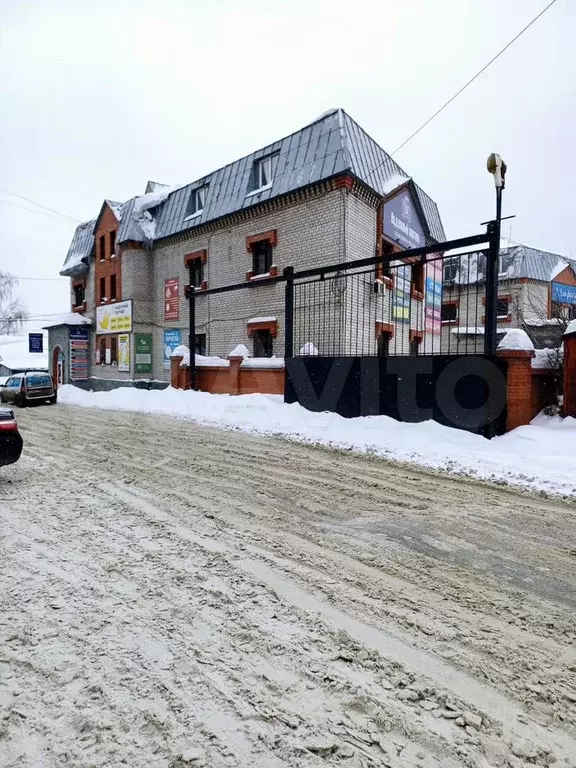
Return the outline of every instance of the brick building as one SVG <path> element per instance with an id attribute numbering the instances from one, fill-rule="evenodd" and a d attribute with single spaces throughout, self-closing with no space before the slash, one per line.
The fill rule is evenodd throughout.
<path id="1" fill-rule="evenodd" d="M 556 348 L 561 342 L 563 333 L 568 323 L 576 317 L 576 261 L 519 244 L 500 250 L 498 282 L 498 334 L 501 339 L 509 329 L 519 328 L 527 332 L 536 348 Z M 486 260 L 484 253 L 470 254 L 464 258 L 456 256 L 444 258 L 443 268 L 442 323 L 442 349 L 455 353 L 474 349 L 481 353 L 484 343 L 485 307 L 484 297 L 477 286 L 485 282 Z"/>
<path id="2" fill-rule="evenodd" d="M 397 252 L 446 239 L 436 204 L 348 114 L 338 108 L 296 132 L 187 185 L 172 189 L 149 181 L 144 194 L 122 203 L 105 200 L 96 219 L 78 226 L 61 272 L 71 280 L 71 309 L 91 321 L 89 330 L 76 331 L 76 382 L 89 380 L 95 388 L 151 379 L 169 382 L 169 351 L 180 343 L 188 344 L 189 314 L 183 288 L 191 283 L 196 289 L 196 352 L 203 355 L 223 356 L 242 343 L 258 358 L 284 355 L 284 285 L 253 285 L 264 277 L 279 274 L 288 265 L 301 269 Z M 403 292 L 383 275 L 379 275 L 380 293 L 374 290 L 373 279 L 358 293 L 334 298 L 332 325 L 348 327 L 347 318 L 358 316 L 358 302 L 381 302 L 380 321 L 365 329 L 366 352 L 373 352 L 381 342 L 417 353 L 425 332 L 423 276 L 407 264 Z M 345 332 L 336 336 L 306 338 L 323 354 L 350 354 L 351 340 Z M 201 296 L 204 290 L 245 281 L 251 288 L 233 293 Z M 396 291 L 405 304 L 406 317 L 399 323 L 395 308 L 400 300 L 390 301 L 391 291 Z M 59 336 L 59 354 L 73 355 Z M 81 371 L 86 354 L 85 376 Z"/>

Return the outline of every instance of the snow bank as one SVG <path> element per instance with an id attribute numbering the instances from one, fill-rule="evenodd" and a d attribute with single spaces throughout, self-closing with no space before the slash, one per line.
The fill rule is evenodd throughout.
<path id="1" fill-rule="evenodd" d="M 498 345 L 498 350 L 530 351 L 534 351 L 534 346 L 527 333 L 521 329 L 510 329 L 505 335 Z"/>
<path id="2" fill-rule="evenodd" d="M 121 388 L 108 392 L 87 392 L 69 385 L 59 388 L 59 402 L 82 406 L 144 412 L 187 419 L 200 423 L 267 435 L 280 435 L 299 441 L 373 454 L 385 458 L 409 462 L 426 468 L 447 470 L 451 473 L 520 486 L 532 490 L 563 494 L 576 499 L 576 419 L 538 416 L 532 423 L 491 441 L 464 431 L 448 428 L 431 421 L 416 424 L 398 422 L 386 416 L 375 416 L 347 419 L 333 413 L 313 413 L 296 404 L 285 404 L 281 396 L 263 395 L 230 396 L 170 389 L 155 391 Z"/>
<path id="3" fill-rule="evenodd" d="M 241 364 L 241 368 L 275 369 L 280 369 L 284 367 L 284 359 L 282 358 L 270 357 L 272 358 L 245 358 Z"/>

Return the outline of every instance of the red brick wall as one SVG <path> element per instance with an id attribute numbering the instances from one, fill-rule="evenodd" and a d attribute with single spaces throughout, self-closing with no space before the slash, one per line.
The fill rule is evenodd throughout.
<path id="1" fill-rule="evenodd" d="M 196 368 L 196 386 L 198 390 L 218 394 L 275 394 L 282 395 L 284 391 L 284 368 L 276 369 L 240 368 L 241 359 L 231 359 L 229 367 L 210 367 L 204 366 Z M 190 389 L 190 369 L 180 367 L 181 358 L 173 357 L 171 365 L 171 386 L 180 389 Z"/>
<path id="2" fill-rule="evenodd" d="M 95 307 L 100 305 L 100 278 L 106 278 L 106 297 L 110 300 L 110 279 L 112 275 L 116 274 L 116 301 L 122 300 L 121 259 L 118 246 L 116 250 L 116 258 L 111 260 L 110 239 L 110 232 L 117 233 L 119 222 L 107 204 L 103 211 L 94 236 L 95 240 L 95 277 L 94 294 Z M 100 248 L 100 236 L 104 236 L 105 247 L 102 255 Z M 100 261 L 103 254 L 105 261 Z"/>
<path id="3" fill-rule="evenodd" d="M 564 403 L 563 412 L 565 416 L 571 416 L 576 418 L 576 334 L 571 334 L 564 337 L 564 387 L 563 391 L 564 397 Z"/>
<path id="4" fill-rule="evenodd" d="M 509 431 L 519 426 L 526 425 L 545 407 L 554 402 L 555 394 L 555 386 L 554 375 L 550 370 L 533 369 L 531 363 L 535 353 L 528 351 L 511 351 L 499 351 L 499 356 L 507 360 L 507 420 L 506 429 Z"/>

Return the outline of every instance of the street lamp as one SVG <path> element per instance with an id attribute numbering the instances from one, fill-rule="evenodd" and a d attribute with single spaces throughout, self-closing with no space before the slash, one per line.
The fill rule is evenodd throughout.
<path id="1" fill-rule="evenodd" d="M 507 168 L 506 164 L 499 154 L 493 153 L 487 158 L 487 170 L 493 175 L 496 191 L 497 208 L 496 209 L 496 219 L 498 223 L 498 228 L 500 228 L 502 196 L 502 191 L 505 186 L 505 176 Z"/>
<path id="2" fill-rule="evenodd" d="M 488 233 L 490 242 L 486 270 L 485 324 L 484 351 L 487 356 L 492 356 L 496 353 L 497 331 L 497 306 L 498 284 L 498 270 L 500 246 L 502 202 L 502 191 L 505 185 L 506 165 L 499 154 L 493 153 L 487 159 L 487 170 L 493 175 L 496 192 L 496 220 L 488 223 Z"/>

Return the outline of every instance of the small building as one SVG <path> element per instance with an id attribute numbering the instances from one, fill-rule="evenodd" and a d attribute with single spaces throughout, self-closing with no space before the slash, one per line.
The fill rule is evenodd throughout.
<path id="1" fill-rule="evenodd" d="M 246 345 L 256 357 L 284 356 L 284 284 L 258 284 L 264 278 L 281 274 L 286 266 L 302 269 L 388 254 L 445 240 L 437 205 L 345 111 L 336 108 L 294 133 L 177 189 L 149 181 L 145 193 L 122 203 L 106 199 L 94 219 L 77 228 L 60 274 L 70 277 L 72 312 L 91 321 L 86 385 L 99 389 L 122 385 L 167 384 L 170 379 L 170 351 L 188 341 L 189 311 L 184 288 L 191 284 L 196 290 L 196 353 L 224 357 L 237 345 Z M 375 273 L 362 280 L 359 291 L 334 296 L 331 306 L 333 327 L 357 324 L 359 301 L 381 306 L 377 313 L 365 313 L 365 354 L 396 346 L 416 353 L 425 333 L 423 273 L 407 264 L 393 289 L 391 280 L 379 279 L 380 292 L 375 291 Z M 322 354 L 351 354 L 352 340 L 348 333 L 324 335 L 312 328 L 307 341 Z M 204 290 L 244 282 L 250 290 L 202 296 Z M 66 341 L 59 345 L 68 371 Z M 51 331 L 50 349 L 56 345 Z M 311 299 L 310 317 L 316 309 Z"/>
<path id="2" fill-rule="evenodd" d="M 47 343 L 47 334 L 44 334 L 43 352 L 29 352 L 29 339 L 27 334 L 19 334 L 17 335 L 4 335 L 0 336 L 0 377 L 7 377 L 16 373 L 20 373 L 28 371 L 48 371 L 48 356 L 46 351 Z"/>
<path id="3" fill-rule="evenodd" d="M 519 328 L 527 332 L 536 349 L 558 347 L 569 322 L 576 317 L 576 261 L 562 256 L 519 244 L 501 249 L 499 257 L 497 323 L 499 340 L 510 329 Z M 486 281 L 486 253 L 480 252 L 463 256 L 452 256 L 444 259 L 443 271 L 442 320 L 442 349 L 456 353 L 473 348 L 480 352 L 484 345 L 485 303 L 478 286 Z"/>

